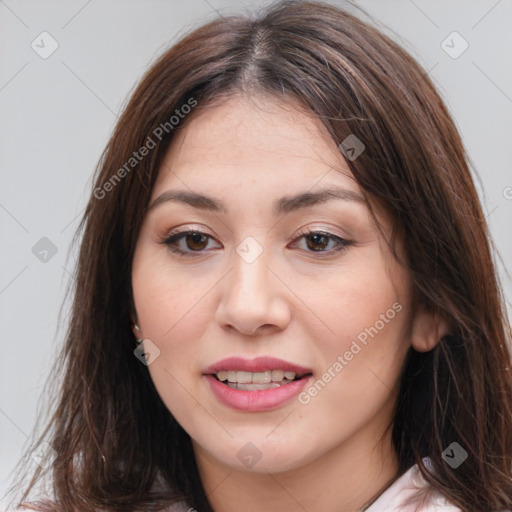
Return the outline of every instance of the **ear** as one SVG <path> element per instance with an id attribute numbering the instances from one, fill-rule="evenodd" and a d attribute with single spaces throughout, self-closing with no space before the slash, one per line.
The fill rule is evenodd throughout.
<path id="1" fill-rule="evenodd" d="M 448 322 L 440 313 L 429 310 L 422 305 L 417 308 L 416 313 L 412 321 L 411 336 L 411 344 L 416 351 L 421 352 L 427 352 L 435 348 L 438 343 L 445 335 L 449 334 L 450 330 Z"/>

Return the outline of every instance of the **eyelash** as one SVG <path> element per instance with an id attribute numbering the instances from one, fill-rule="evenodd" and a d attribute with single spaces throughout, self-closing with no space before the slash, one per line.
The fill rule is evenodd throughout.
<path id="1" fill-rule="evenodd" d="M 185 251 L 177 247 L 178 242 L 183 239 L 188 235 L 193 234 L 206 236 L 210 239 L 214 238 L 200 230 L 187 230 L 170 232 L 160 243 L 167 246 L 169 250 L 181 256 L 192 257 L 198 256 L 205 252 L 207 249 L 197 250 L 191 250 Z M 327 255 L 343 251 L 353 244 L 353 242 L 342 238 L 326 231 L 305 229 L 300 231 L 293 241 L 294 242 L 302 238 L 314 235 L 318 235 L 326 237 L 331 240 L 334 240 L 337 244 L 336 248 L 329 250 L 312 251 L 305 250 L 306 252 L 314 254 Z"/>

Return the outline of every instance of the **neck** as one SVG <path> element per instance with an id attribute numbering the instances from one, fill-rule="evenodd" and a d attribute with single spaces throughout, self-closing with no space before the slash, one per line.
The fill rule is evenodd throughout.
<path id="1" fill-rule="evenodd" d="M 398 465 L 397 457 L 391 442 L 390 430 L 376 444 L 375 432 L 360 432 L 345 442 L 308 464 L 284 473 L 261 473 L 249 471 L 239 471 L 222 464 L 195 444 L 194 449 L 203 485 L 211 505 L 216 512 L 239 512 L 241 503 L 249 503 L 251 512 L 262 512 L 270 510 L 285 510 L 289 512 L 358 512 L 370 504 L 390 483 L 396 476 Z M 373 444 L 369 444 L 373 433 Z"/>

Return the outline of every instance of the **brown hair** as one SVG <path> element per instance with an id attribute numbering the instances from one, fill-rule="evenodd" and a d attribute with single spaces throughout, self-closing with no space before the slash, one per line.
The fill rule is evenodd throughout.
<path id="1" fill-rule="evenodd" d="M 184 105 L 197 101 L 196 112 L 229 92 L 242 90 L 269 94 L 283 101 L 295 99 L 322 121 L 337 145 L 352 133 L 366 145 L 365 151 L 349 165 L 357 182 L 374 204 L 384 205 L 404 239 L 408 266 L 418 303 L 446 317 L 452 329 L 431 352 L 420 353 L 411 348 L 405 361 L 392 431 L 401 473 L 417 462 L 426 480 L 464 511 L 493 511 L 512 507 L 512 377 L 509 348 L 510 330 L 491 255 L 488 231 L 458 132 L 426 72 L 396 43 L 353 15 L 323 3 L 291 1 L 275 4 L 257 17 L 235 16 L 219 19 L 197 29 L 166 51 L 146 73 L 124 110 L 99 163 L 93 192 L 77 234 L 83 236 L 77 269 L 72 314 L 63 351 L 56 367 L 64 368 L 53 415 L 38 442 L 47 438 L 59 456 L 51 466 L 53 502 L 40 502 L 36 510 L 87 511 L 158 510 L 182 496 L 198 511 L 211 511 L 195 465 L 190 439 L 164 406 L 145 367 L 133 355 L 131 267 L 135 244 L 161 161 L 176 131 L 186 125 L 186 116 L 175 128 L 169 118 Z M 455 441 L 468 452 L 468 459 L 455 470 L 444 462 L 441 452 Z M 132 167 L 125 167 L 135 151 L 148 143 L 149 136 L 156 145 Z M 45 473 L 38 467 L 23 495 L 23 501 Z M 428 455 L 435 473 L 428 472 L 421 460 Z M 161 139 L 153 134 L 158 126 L 167 128 Z"/>

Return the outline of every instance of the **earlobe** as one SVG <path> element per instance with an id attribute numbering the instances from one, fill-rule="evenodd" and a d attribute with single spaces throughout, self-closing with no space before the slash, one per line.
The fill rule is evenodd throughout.
<path id="1" fill-rule="evenodd" d="M 419 306 L 412 323 L 411 334 L 411 344 L 414 349 L 419 352 L 427 352 L 435 348 L 441 339 L 450 332 L 448 321 L 439 313 L 428 310 L 423 306 Z"/>
<path id="2" fill-rule="evenodd" d="M 141 330 L 137 323 L 132 318 L 132 324 L 131 326 L 134 337 L 138 340 L 140 339 L 142 335 Z"/>

